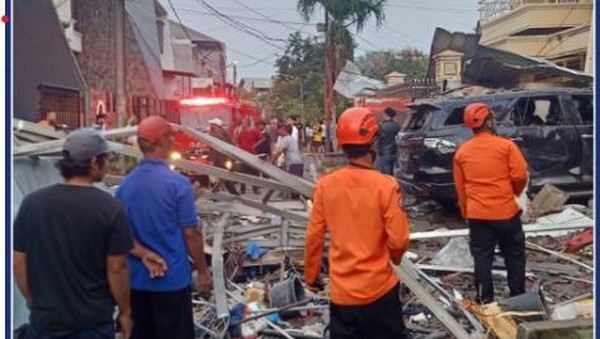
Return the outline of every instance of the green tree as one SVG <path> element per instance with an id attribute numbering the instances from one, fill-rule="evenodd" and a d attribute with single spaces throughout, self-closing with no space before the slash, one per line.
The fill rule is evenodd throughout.
<path id="1" fill-rule="evenodd" d="M 406 74 L 408 81 L 418 78 L 425 78 L 428 65 L 428 57 L 424 55 L 421 51 L 414 49 L 407 48 L 399 51 L 394 50 L 378 51 L 369 52 L 365 55 L 358 58 L 357 63 L 366 76 L 382 80 L 384 80 L 385 75 L 395 71 Z"/>
<path id="2" fill-rule="evenodd" d="M 307 23 L 319 7 L 325 10 L 325 54 L 324 77 L 325 118 L 329 127 L 336 117 L 335 98 L 333 85 L 337 75 L 343 66 L 346 60 L 353 60 L 353 54 L 355 45 L 353 37 L 348 27 L 354 26 L 357 33 L 361 31 L 370 19 L 375 19 L 377 27 L 381 26 L 385 17 L 384 8 L 385 0 L 298 0 L 297 9 Z M 328 128 L 329 134 L 327 140 L 332 142 L 335 136 L 331 128 Z M 328 150 L 332 150 L 332 146 L 336 147 L 335 143 L 327 146 Z"/>
<path id="3" fill-rule="evenodd" d="M 322 117 L 323 107 L 323 80 L 324 58 L 324 43 L 313 36 L 304 38 L 297 32 L 289 36 L 284 54 L 276 58 L 277 75 L 275 76 L 271 98 L 271 104 L 280 115 L 285 116 L 296 114 L 301 116 L 304 122 L 310 121 L 312 122 Z"/>

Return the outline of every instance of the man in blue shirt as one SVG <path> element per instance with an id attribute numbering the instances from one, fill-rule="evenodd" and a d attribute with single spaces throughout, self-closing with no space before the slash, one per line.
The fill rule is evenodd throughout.
<path id="1" fill-rule="evenodd" d="M 166 161 L 172 151 L 174 130 L 166 120 L 156 115 L 142 120 L 138 127 L 137 136 L 138 144 L 144 156 L 139 166 L 127 176 L 117 191 L 117 197 L 123 204 L 131 226 L 134 239 L 134 248 L 130 255 L 132 299 L 132 316 L 134 323 L 132 338 L 150 339 L 155 338 L 194 338 L 194 328 L 191 297 L 191 270 L 187 254 L 193 259 L 198 274 L 200 292 L 210 292 L 212 288 L 212 280 L 206 264 L 203 248 L 203 237 L 201 229 L 197 227 L 198 220 L 192 186 L 187 178 L 170 169 Z M 151 256 L 152 251 L 158 256 Z"/>

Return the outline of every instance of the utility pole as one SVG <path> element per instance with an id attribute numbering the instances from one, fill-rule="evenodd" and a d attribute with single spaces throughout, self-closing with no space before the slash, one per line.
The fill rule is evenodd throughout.
<path id="1" fill-rule="evenodd" d="M 330 34 L 331 30 L 329 22 L 329 14 L 326 8 L 324 8 L 325 12 L 325 72 L 324 83 L 324 104 L 326 127 L 326 143 L 325 147 L 326 151 L 332 151 L 331 142 L 331 109 L 332 105 L 330 92 L 332 91 L 332 69 L 331 40 Z"/>
<path id="2" fill-rule="evenodd" d="M 233 82 L 236 87 L 237 85 L 237 61 L 234 61 L 233 66 Z"/>
<path id="3" fill-rule="evenodd" d="M 125 80 L 124 40 L 124 17 L 125 7 L 124 0 L 114 0 L 115 12 L 115 30 L 116 34 L 115 41 L 115 55 L 116 77 L 116 103 L 115 118 L 116 126 L 120 128 L 125 119 L 126 109 Z"/>
<path id="4" fill-rule="evenodd" d="M 300 80 L 300 90 L 301 108 L 302 116 L 304 119 L 304 97 L 303 82 L 301 78 Z"/>

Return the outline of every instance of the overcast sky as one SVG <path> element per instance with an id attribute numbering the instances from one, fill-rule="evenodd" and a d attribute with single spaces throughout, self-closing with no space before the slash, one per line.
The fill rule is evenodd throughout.
<path id="1" fill-rule="evenodd" d="M 238 81 L 243 77 L 269 77 L 275 74 L 274 61 L 277 54 L 283 54 L 285 43 L 277 39 L 285 39 L 296 30 L 302 31 L 304 35 L 320 35 L 316 31 L 315 23 L 323 21 L 322 9 L 318 8 L 314 17 L 308 24 L 304 24 L 296 9 L 297 0 L 203 0 L 208 4 L 224 16 L 213 12 L 203 4 L 202 0 L 170 0 L 183 24 L 224 42 L 227 46 L 228 66 L 228 78 L 231 82 L 232 73 L 231 62 L 238 61 Z M 378 29 L 371 21 L 356 38 L 358 45 L 355 56 L 363 55 L 366 51 L 412 47 L 428 53 L 435 28 L 440 27 L 450 31 L 473 32 L 479 17 L 477 0 L 387 0 L 385 11 L 386 16 L 384 25 Z M 176 20 L 168 0 L 159 0 L 169 12 L 172 19 Z"/>

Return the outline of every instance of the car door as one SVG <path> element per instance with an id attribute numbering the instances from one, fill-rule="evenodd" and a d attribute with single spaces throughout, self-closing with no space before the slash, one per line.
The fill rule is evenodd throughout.
<path id="1" fill-rule="evenodd" d="M 574 131 L 579 137 L 579 141 L 578 145 L 581 155 L 579 160 L 580 169 L 578 173 L 582 183 L 593 183 L 593 146 L 594 142 L 593 127 L 593 103 L 594 101 L 592 93 L 583 93 L 574 93 L 565 95 L 565 106 L 570 113 L 569 117 L 571 120 Z"/>
<path id="2" fill-rule="evenodd" d="M 562 98 L 557 94 L 529 94 L 516 98 L 504 119 L 499 125 L 498 134 L 508 136 L 517 143 L 526 159 L 528 164 L 531 182 L 531 186 L 541 186 L 547 182 L 560 181 L 560 177 L 569 176 L 569 171 L 577 167 L 580 161 L 577 154 L 572 154 L 578 150 L 574 146 L 580 138 L 570 126 L 570 122 L 566 117 L 566 112 Z"/>

